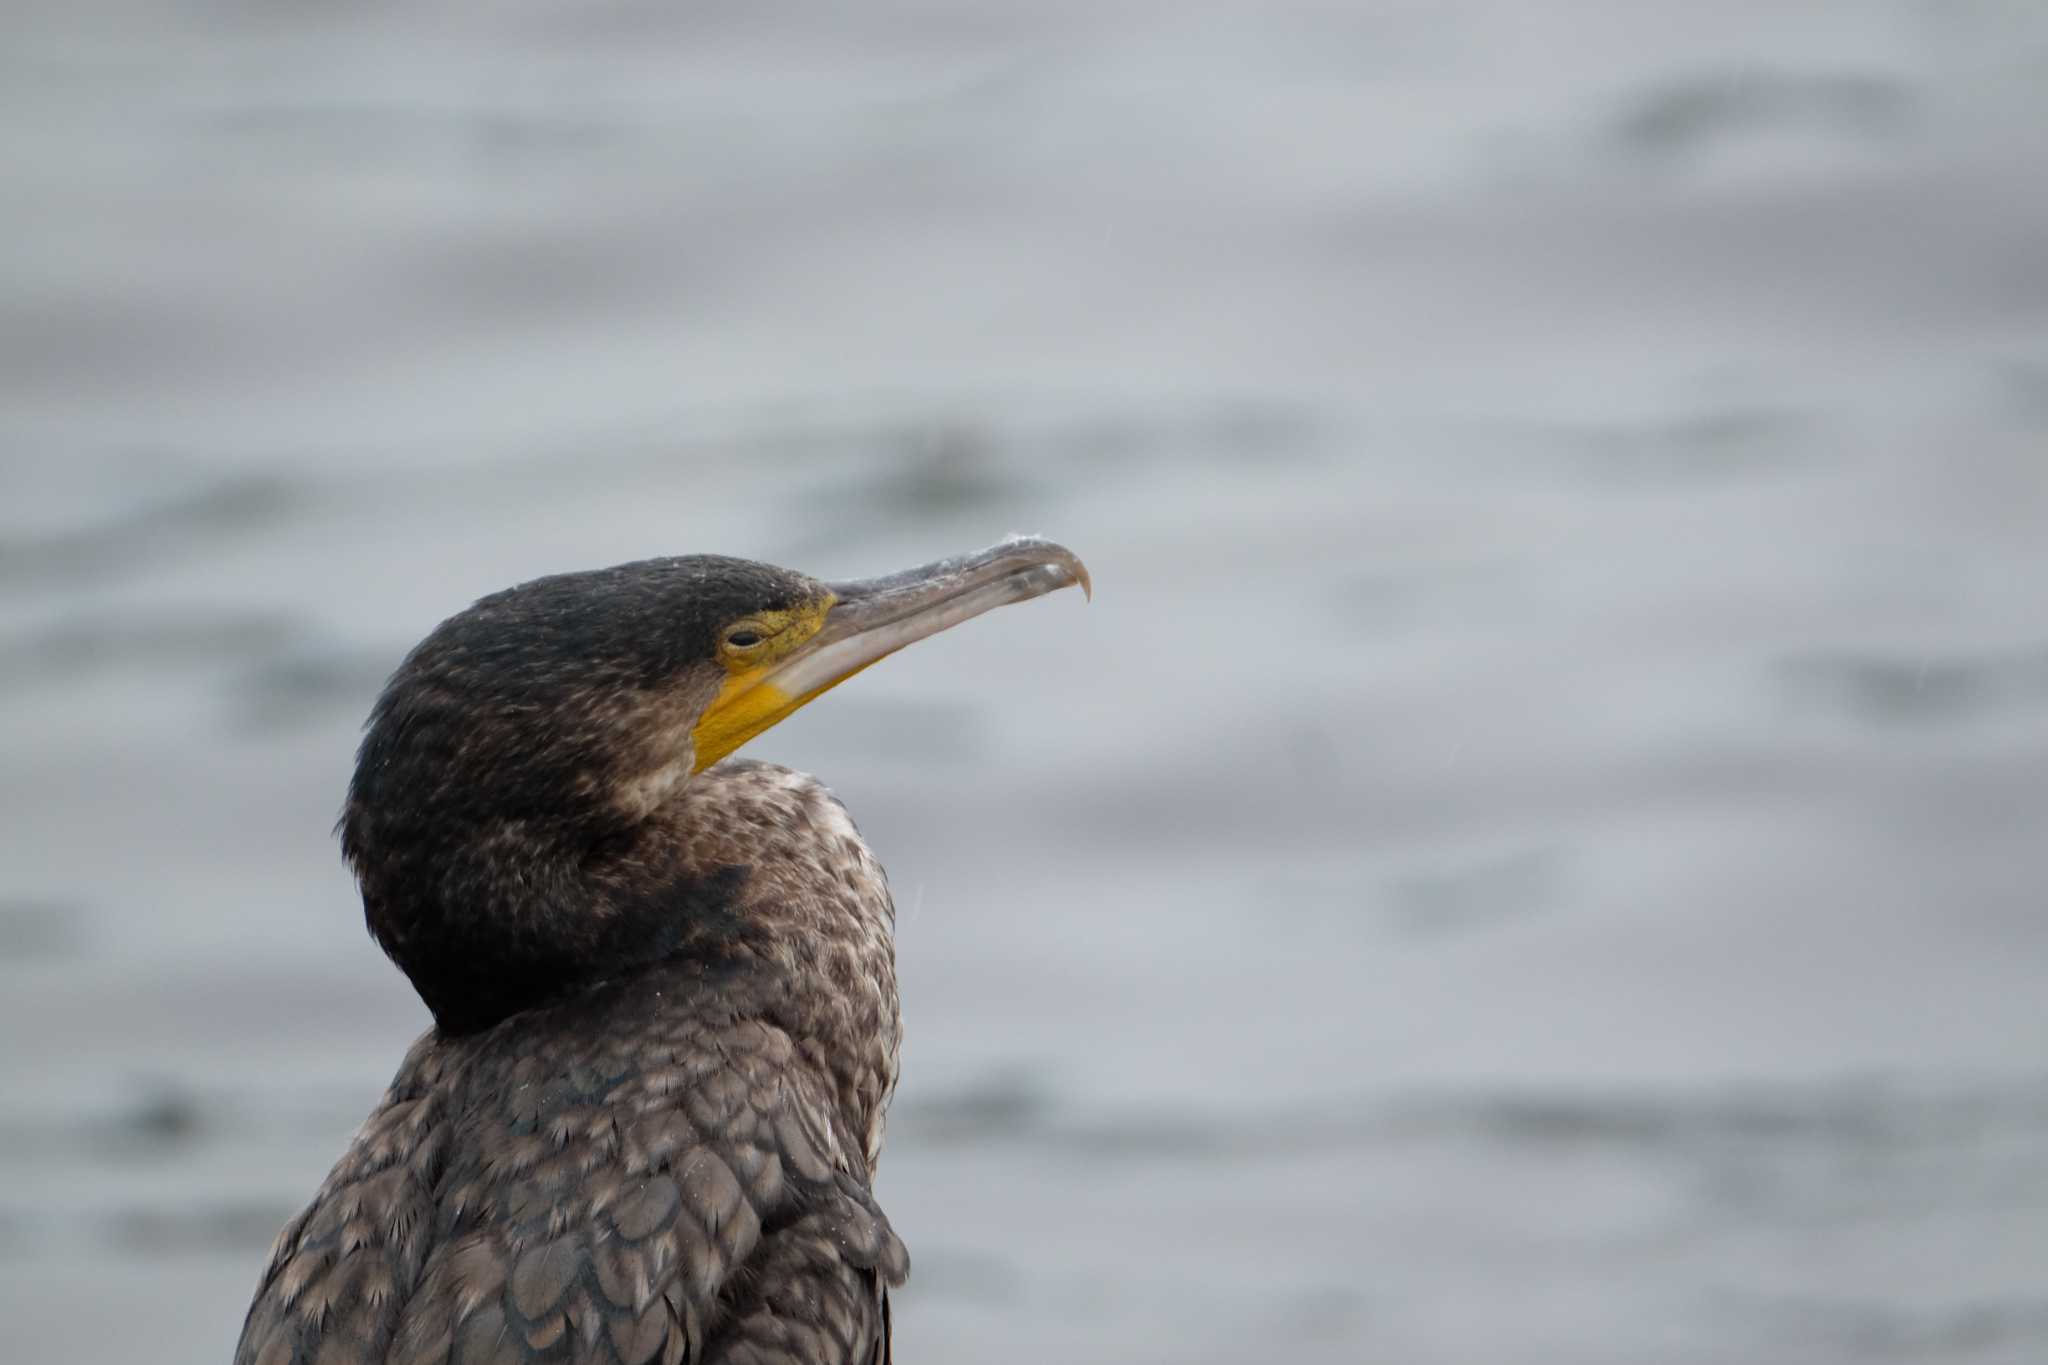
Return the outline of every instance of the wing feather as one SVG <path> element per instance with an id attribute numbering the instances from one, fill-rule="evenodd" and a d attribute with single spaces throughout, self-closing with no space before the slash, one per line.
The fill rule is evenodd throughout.
<path id="1" fill-rule="evenodd" d="M 865 1152 L 787 1034 L 704 989 L 638 989 L 579 1004 L 573 1014 L 537 1011 L 470 1040 L 423 1039 L 308 1209 L 282 1232 L 243 1330 L 236 1365 L 536 1365 L 540 1362 L 869 1362 L 888 1359 L 886 1289 L 907 1275 L 907 1254 L 871 1195 Z"/>

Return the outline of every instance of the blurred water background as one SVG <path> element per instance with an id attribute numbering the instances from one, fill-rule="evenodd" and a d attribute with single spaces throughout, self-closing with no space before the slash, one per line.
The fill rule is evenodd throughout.
<path id="1" fill-rule="evenodd" d="M 474 596 L 541 572 L 713 548 L 838 576 L 885 570 L 1029 530 L 1082 550 L 1099 586 L 973 624 L 869 673 L 753 746 L 832 782 L 893 871 L 910 1045 L 880 1190 L 917 1263 L 897 1320 L 906 1361 L 2017 1362 L 2048 1360 L 2048 9 L 2030 0 L 1472 0 L 1264 3 L 359 5 L 13 0 L 0 31 L 0 1310 L 17 1360 L 223 1361 L 276 1226 L 308 1197 L 425 1017 L 371 943 L 330 836 L 361 716 L 404 647 Z"/>

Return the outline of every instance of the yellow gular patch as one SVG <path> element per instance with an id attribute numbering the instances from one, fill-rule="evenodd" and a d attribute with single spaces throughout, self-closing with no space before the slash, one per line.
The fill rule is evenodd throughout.
<path id="1" fill-rule="evenodd" d="M 818 633 L 837 598 L 828 593 L 816 601 L 790 610 L 755 613 L 728 624 L 720 633 L 716 649 L 727 676 L 718 694 L 705 708 L 692 729 L 694 772 L 701 772 L 800 707 L 811 697 L 792 697 L 768 679 L 777 667 Z"/>

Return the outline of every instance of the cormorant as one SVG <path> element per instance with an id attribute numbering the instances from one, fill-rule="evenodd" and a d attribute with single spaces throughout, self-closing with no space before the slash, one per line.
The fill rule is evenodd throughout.
<path id="1" fill-rule="evenodd" d="M 313 1200 L 279 1235 L 239 1339 L 237 1365 L 529 1362 L 879 1362 L 891 1358 L 888 1290 L 906 1279 L 908 1255 L 870 1191 L 901 1040 L 889 896 L 883 871 L 836 797 L 808 775 L 728 755 L 835 684 L 909 643 L 981 613 L 1089 580 L 1075 554 L 1043 539 L 1019 539 L 868 582 L 828 583 L 744 559 L 690 555 L 540 579 L 484 598 L 440 625 L 405 658 L 373 709 L 338 829 L 375 939 L 409 978 L 434 1018 Z"/>

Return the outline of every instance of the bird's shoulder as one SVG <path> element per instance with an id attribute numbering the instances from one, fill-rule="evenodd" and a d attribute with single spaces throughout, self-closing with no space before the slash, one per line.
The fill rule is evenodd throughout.
<path id="1" fill-rule="evenodd" d="M 237 1365 L 349 1362 L 716 1360 L 867 1360 L 887 1357 L 886 1290 L 907 1275 L 907 1253 L 872 1196 L 863 1145 L 838 1112 L 830 1088 L 775 1019 L 772 987 L 759 974 L 677 962 L 463 1039 L 422 1038 L 309 1207 L 281 1233 L 244 1329 Z"/>

